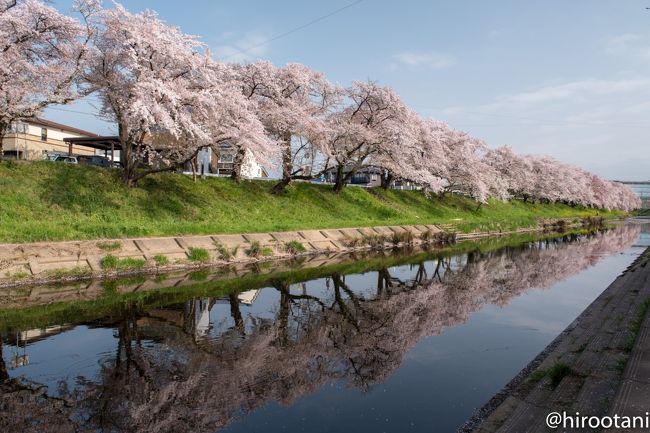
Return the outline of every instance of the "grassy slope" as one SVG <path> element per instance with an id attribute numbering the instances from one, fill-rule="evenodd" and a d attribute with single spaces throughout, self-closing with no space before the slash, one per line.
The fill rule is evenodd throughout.
<path id="1" fill-rule="evenodd" d="M 285 195 L 277 197 L 268 193 L 272 183 L 263 181 L 245 181 L 238 185 L 227 179 L 210 178 L 193 183 L 190 177 L 171 173 L 144 178 L 138 188 L 128 189 L 119 183 L 118 172 L 92 167 L 43 162 L 0 162 L 0 242 L 10 242 L 191 234 L 251 232 L 302 229 L 402 224 L 453 223 L 463 232 L 477 228 L 508 229 L 533 225 L 537 218 L 595 215 L 598 211 L 573 208 L 561 205 L 531 205 L 517 201 L 509 203 L 491 202 L 477 210 L 476 202 L 460 197 L 435 198 L 427 199 L 421 192 L 367 190 L 355 187 L 346 188 L 339 196 L 331 192 L 330 187 L 303 183 L 294 184 Z"/>

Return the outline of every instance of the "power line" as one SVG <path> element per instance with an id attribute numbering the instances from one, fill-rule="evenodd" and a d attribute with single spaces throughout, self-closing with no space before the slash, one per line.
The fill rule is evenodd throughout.
<path id="1" fill-rule="evenodd" d="M 232 47 L 241 54 L 245 54 L 249 51 L 268 44 L 274 41 L 287 36 L 304 29 L 354 6 L 364 1 L 365 0 L 357 0 L 345 6 L 344 6 L 301 25 L 257 44 L 248 47 L 244 49 L 240 49 L 236 47 Z M 224 61 L 235 56 L 236 53 L 223 58 Z"/>
<path id="2" fill-rule="evenodd" d="M 47 107 L 48 110 L 52 110 L 64 112 L 68 112 L 73 113 L 86 115 L 95 117 L 102 120 L 107 121 L 105 118 L 96 114 L 81 111 L 68 109 L 65 109 L 57 107 Z"/>

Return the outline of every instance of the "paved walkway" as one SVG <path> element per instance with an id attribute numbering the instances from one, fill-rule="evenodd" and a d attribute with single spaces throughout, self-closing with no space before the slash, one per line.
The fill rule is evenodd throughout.
<path id="1" fill-rule="evenodd" d="M 610 411 L 610 415 L 629 416 L 643 416 L 650 411 L 650 308 L 641 324 L 636 342 L 624 371 L 621 384 L 618 389 L 615 399 Z M 646 290 L 650 287 L 650 249 L 648 249 L 630 269 L 637 277 L 638 282 L 643 285 Z M 608 431 L 643 432 L 648 432 L 650 429 L 638 429 L 616 430 L 612 429 Z"/>
<path id="2" fill-rule="evenodd" d="M 639 313 L 645 300 L 650 298 L 650 263 L 643 267 L 644 260 L 650 259 L 650 247 L 590 305 L 539 357 L 484 408 L 477 418 L 469 421 L 460 431 L 480 433 L 514 433 L 566 431 L 586 432 L 592 429 L 549 429 L 546 424 L 546 417 L 551 412 L 579 413 L 591 416 L 603 416 L 609 414 L 644 416 L 646 411 L 650 411 L 650 317 L 645 317 L 636 343 L 630 353 L 630 333 L 639 317 Z M 560 366 L 568 366 L 564 373 L 557 376 L 555 385 L 549 373 Z"/>

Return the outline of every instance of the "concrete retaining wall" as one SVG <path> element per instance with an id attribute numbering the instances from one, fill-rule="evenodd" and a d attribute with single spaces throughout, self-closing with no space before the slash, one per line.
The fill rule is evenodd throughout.
<path id="1" fill-rule="evenodd" d="M 53 278 L 89 275 L 98 276 L 111 272 L 102 268 L 101 261 L 109 254 L 121 259 L 126 258 L 138 259 L 146 263 L 139 270 L 157 268 L 156 256 L 166 256 L 169 266 L 178 267 L 198 265 L 190 259 L 192 249 L 199 248 L 208 252 L 210 258 L 200 264 L 238 263 L 289 257 L 293 255 L 344 252 L 369 248 L 366 239 L 383 237 L 386 249 L 396 246 L 391 237 L 409 232 L 412 236 L 414 245 L 422 243 L 422 233 L 433 234 L 452 231 L 450 226 L 424 224 L 405 226 L 388 226 L 260 233 L 190 236 L 56 242 L 45 242 L 22 244 L 0 244 L 0 286 L 20 285 Z M 511 232 L 484 232 L 458 235 L 459 240 L 515 233 Z M 285 244 L 292 241 L 300 242 L 305 251 L 297 254 L 288 252 Z M 248 251 L 254 242 L 258 242 L 267 254 L 253 257 Z M 234 254 L 226 260 L 221 253 L 224 248 Z M 518 230 L 518 232 L 536 231 L 540 228 Z"/>

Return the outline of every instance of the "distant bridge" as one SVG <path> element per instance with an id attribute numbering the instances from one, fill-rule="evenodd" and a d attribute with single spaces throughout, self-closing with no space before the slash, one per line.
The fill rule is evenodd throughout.
<path id="1" fill-rule="evenodd" d="M 616 181 L 618 182 L 627 185 L 641 198 L 642 202 L 642 208 L 646 209 L 650 209 L 650 181 Z"/>

